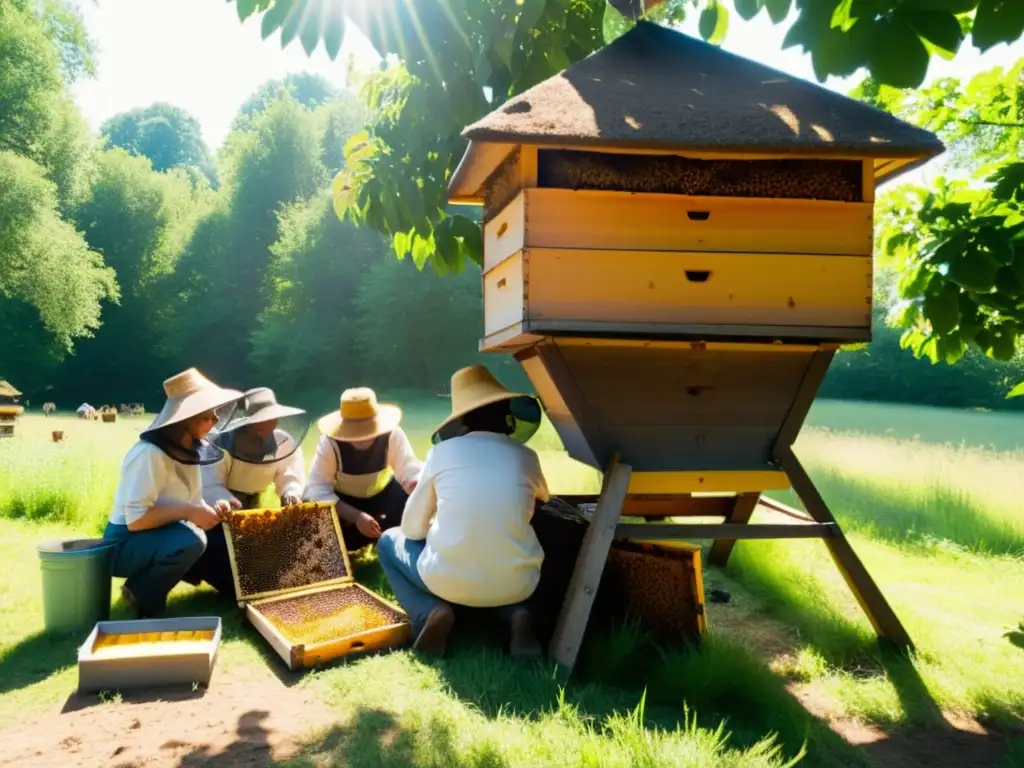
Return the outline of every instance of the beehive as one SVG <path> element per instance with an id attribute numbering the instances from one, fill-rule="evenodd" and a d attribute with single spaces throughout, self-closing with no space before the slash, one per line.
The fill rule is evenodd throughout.
<path id="1" fill-rule="evenodd" d="M 17 403 L 22 393 L 14 388 L 7 381 L 0 380 L 0 437 L 13 437 L 19 419 L 25 409 Z"/>
<path id="2" fill-rule="evenodd" d="M 209 684 L 221 641 L 221 621 L 219 617 L 183 617 L 179 618 L 98 622 L 78 651 L 79 690 L 84 692 L 172 684 Z"/>
<path id="3" fill-rule="evenodd" d="M 353 580 L 348 555 L 332 504 L 308 503 L 290 507 L 233 511 L 226 522 L 226 537 L 237 596 L 249 620 L 291 669 L 314 666 L 357 652 L 376 650 L 407 642 L 412 634 L 406 614 Z"/>
<path id="4" fill-rule="evenodd" d="M 944 148 L 935 136 L 872 107 L 643 20 L 611 44 L 506 102 L 462 132 L 470 144 L 448 187 L 451 203 L 483 205 L 484 351 L 516 355 L 571 456 L 605 472 L 602 519 L 584 544 L 553 643 L 571 666 L 614 532 L 614 521 L 628 503 L 662 506 L 674 517 L 721 509 L 724 502 L 697 496 L 703 492 L 732 493 L 725 524 L 707 528 L 711 535 L 662 530 L 664 536 L 718 539 L 711 556 L 721 562 L 736 538 L 823 537 L 879 633 L 905 646 L 910 640 L 852 550 L 791 449 L 837 346 L 871 338 L 873 206 L 876 185 L 939 154 Z M 813 526 L 786 531 L 780 526 L 738 531 L 750 518 L 760 492 L 793 486 L 814 518 Z"/>

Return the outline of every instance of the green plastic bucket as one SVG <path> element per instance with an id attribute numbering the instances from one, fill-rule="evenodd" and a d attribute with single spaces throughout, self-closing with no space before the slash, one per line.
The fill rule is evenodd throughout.
<path id="1" fill-rule="evenodd" d="M 104 539 L 75 539 L 42 542 L 37 548 L 41 564 L 44 622 L 47 631 L 65 630 L 93 626 L 96 622 L 108 620 L 110 613 L 113 558 L 115 543 Z"/>

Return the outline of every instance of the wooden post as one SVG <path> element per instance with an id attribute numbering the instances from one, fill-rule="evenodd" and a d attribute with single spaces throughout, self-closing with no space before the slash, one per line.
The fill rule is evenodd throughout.
<path id="1" fill-rule="evenodd" d="M 574 667 L 603 571 L 615 534 L 628 488 L 632 470 L 629 465 L 620 463 L 615 456 L 604 478 L 602 490 L 592 519 L 584 536 L 581 547 L 549 647 L 549 653 L 567 674 Z"/>
<path id="2" fill-rule="evenodd" d="M 731 513 L 725 517 L 725 523 L 744 524 L 748 523 L 758 503 L 760 493 L 742 493 L 737 495 Z M 737 540 L 719 539 L 714 542 L 709 551 L 708 560 L 709 565 L 725 566 Z"/>
<path id="3" fill-rule="evenodd" d="M 836 523 L 833 536 L 824 539 L 834 561 L 877 634 L 901 649 L 913 649 L 913 644 L 907 632 L 875 582 Z M 808 513 L 819 523 L 835 523 L 834 518 L 823 499 L 790 447 L 779 450 L 777 457 L 782 467 L 786 471 L 794 490 L 803 503 Z"/>

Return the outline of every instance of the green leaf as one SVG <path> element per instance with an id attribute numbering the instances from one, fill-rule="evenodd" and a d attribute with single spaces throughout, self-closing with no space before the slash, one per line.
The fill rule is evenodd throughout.
<path id="1" fill-rule="evenodd" d="M 906 328 L 913 327 L 917 322 L 920 317 L 921 301 L 914 299 L 904 300 L 897 303 L 892 307 L 887 316 L 887 323 L 892 326 Z"/>
<path id="2" fill-rule="evenodd" d="M 429 240 L 422 237 L 418 232 L 413 235 L 412 246 L 412 254 L 413 260 L 418 269 L 422 269 L 434 249 L 432 238 Z"/>
<path id="3" fill-rule="evenodd" d="M 301 44 L 307 55 L 312 55 L 316 48 L 320 39 L 321 18 L 320 14 L 323 8 L 314 5 L 302 26 L 300 38 Z"/>
<path id="4" fill-rule="evenodd" d="M 869 37 L 868 63 L 872 77 L 881 83 L 898 88 L 917 88 L 923 81 L 927 71 L 929 60 L 928 52 L 918 35 L 906 22 L 898 18 L 880 20 L 875 23 Z"/>
<path id="5" fill-rule="evenodd" d="M 935 349 L 936 351 L 936 358 L 933 362 L 942 360 L 948 364 L 953 365 L 960 361 L 964 356 L 968 347 L 966 340 L 962 338 L 959 334 L 955 334 L 947 336 L 943 336 L 936 339 Z"/>
<path id="6" fill-rule="evenodd" d="M 698 25 L 701 36 L 708 42 L 718 46 L 724 40 L 728 30 L 728 12 L 719 0 L 711 0 L 700 15 Z"/>
<path id="7" fill-rule="evenodd" d="M 996 170 L 987 180 L 994 185 L 992 192 L 994 198 L 1003 201 L 1011 201 L 1024 202 L 1024 162 L 1015 162 L 1003 166 Z"/>
<path id="8" fill-rule="evenodd" d="M 972 39 L 976 48 L 983 53 L 999 43 L 1010 43 L 1019 39 L 1024 33 L 1024 3 L 1019 0 L 982 0 L 978 5 L 972 29 Z"/>
<path id="9" fill-rule="evenodd" d="M 301 6 L 294 8 L 282 26 L 281 31 L 280 43 L 282 49 L 286 47 L 293 41 L 299 29 L 302 18 Z"/>
<path id="10" fill-rule="evenodd" d="M 512 58 L 514 50 L 515 40 L 514 36 L 505 34 L 498 34 L 493 40 L 493 48 L 499 59 L 511 72 L 512 69 Z"/>
<path id="11" fill-rule="evenodd" d="M 393 245 L 396 255 L 399 260 L 403 260 L 410 250 L 411 244 L 410 234 L 405 232 L 398 232 L 393 237 Z"/>
<path id="12" fill-rule="evenodd" d="M 1000 228 L 986 228 L 977 233 L 976 239 L 983 245 L 994 260 L 999 263 L 1005 265 L 1013 264 L 1015 257 L 1015 250 L 1008 230 Z"/>
<path id="13" fill-rule="evenodd" d="M 609 44 L 622 35 L 632 27 L 634 24 L 609 3 L 605 3 L 602 25 L 602 37 L 605 43 Z"/>
<path id="14" fill-rule="evenodd" d="M 901 298 L 911 299 L 921 296 L 927 289 L 935 274 L 925 259 L 919 259 L 906 270 L 902 274 L 898 283 L 898 292 Z"/>
<path id="15" fill-rule="evenodd" d="M 935 214 L 944 218 L 951 223 L 956 223 L 967 219 L 971 213 L 971 207 L 970 203 L 948 203 L 935 209 Z"/>
<path id="16" fill-rule="evenodd" d="M 235 0 L 237 14 L 240 22 L 244 22 L 256 9 L 259 0 Z"/>
<path id="17" fill-rule="evenodd" d="M 989 355 L 997 360 L 1004 361 L 1012 360 L 1016 352 L 1016 329 L 1009 323 L 1003 323 L 994 330 Z"/>
<path id="18" fill-rule="evenodd" d="M 851 17 L 851 12 L 853 4 L 853 0 L 840 0 L 839 4 L 835 8 L 831 16 L 830 27 L 834 29 L 838 29 L 845 33 L 850 30 L 855 22 L 855 18 Z"/>
<path id="19" fill-rule="evenodd" d="M 768 12 L 769 17 L 774 24 L 779 24 L 788 17 L 792 4 L 792 0 L 764 0 L 764 4 Z"/>
<path id="20" fill-rule="evenodd" d="M 952 59 L 956 54 L 963 40 L 963 33 L 957 19 L 950 13 L 939 11 L 921 11 L 910 14 L 901 14 L 917 34 L 921 38 L 929 43 L 946 59 Z"/>
<path id="21" fill-rule="evenodd" d="M 1024 396 L 1024 382 L 1021 382 L 1011 389 L 1009 393 L 1006 396 L 1007 399 L 1012 398 Z"/>
<path id="22" fill-rule="evenodd" d="M 1003 267 L 997 273 L 995 281 L 996 290 L 1001 294 L 1013 297 L 1019 297 L 1024 295 L 1024 281 L 1021 281 L 1015 270 L 1010 267 Z"/>
<path id="23" fill-rule="evenodd" d="M 974 249 L 950 261 L 946 278 L 968 290 L 980 292 L 987 292 L 992 290 L 1000 265 L 986 253 Z"/>
<path id="24" fill-rule="evenodd" d="M 338 9 L 331 8 L 325 21 L 325 26 L 323 34 L 324 45 L 330 59 L 335 60 L 340 51 L 344 36 L 345 28 L 345 19 Z"/>
<path id="25" fill-rule="evenodd" d="M 923 311 L 925 316 L 931 324 L 935 332 L 942 335 L 950 334 L 957 326 L 960 320 L 959 301 L 958 302 L 959 289 L 953 285 L 946 283 L 939 292 L 925 296 L 923 304 Z"/>
<path id="26" fill-rule="evenodd" d="M 748 21 L 754 18 L 765 4 L 765 0 L 734 0 L 734 5 L 738 14 L 743 20 Z"/>
<path id="27" fill-rule="evenodd" d="M 523 0 L 522 5 L 522 9 L 517 24 L 517 29 L 522 33 L 532 29 L 542 18 L 546 9 L 547 0 Z"/>
<path id="28" fill-rule="evenodd" d="M 264 13 L 261 22 L 261 35 L 263 39 L 266 39 L 272 34 L 283 24 L 287 17 L 293 6 L 293 0 L 275 0 L 274 4 Z"/>

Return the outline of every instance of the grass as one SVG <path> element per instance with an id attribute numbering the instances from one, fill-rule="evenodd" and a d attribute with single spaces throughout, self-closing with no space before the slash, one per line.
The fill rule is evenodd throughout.
<path id="1" fill-rule="evenodd" d="M 479 637 L 460 638 L 450 658 L 428 665 L 405 651 L 340 664 L 302 678 L 337 709 L 338 725 L 314 738 L 294 765 L 341 763 L 354 766 L 685 765 L 774 766 L 802 757 L 805 765 L 869 765 L 865 755 L 839 738 L 828 722 L 857 721 L 885 730 L 894 744 L 899 733 L 935 724 L 943 712 L 1012 730 L 1024 722 L 1024 651 L 1021 647 L 1024 585 L 1024 417 L 843 403 L 818 403 L 796 449 L 918 647 L 912 661 L 883 652 L 824 548 L 819 542 L 740 542 L 726 571 L 708 569 L 706 585 L 726 587 L 734 597 L 728 606 L 709 605 L 711 635 L 699 650 L 656 648 L 633 626 L 587 640 L 579 678 L 561 689 L 543 664 L 523 669 Z M 0 583 L 0 725 L 52 708 L 73 688 L 76 638 L 42 635 L 35 543 L 48 537 L 98 532 L 110 507 L 121 457 L 148 420 L 127 418 L 112 425 L 30 415 L 22 421 L 17 439 L 0 442 L 0 516 L 0 554 L 10 575 Z M 599 483 L 595 472 L 567 458 L 549 426 L 534 438 L 554 492 L 593 492 Z M 279 663 L 231 611 L 225 614 L 225 642 L 219 665 L 237 668 Z M 445 400 L 406 404 L 406 428 L 422 456 L 427 451 L 429 430 L 445 410 Z M 181 586 L 173 594 L 176 613 L 224 612 L 209 592 Z M 373 560 L 360 563 L 360 581 L 388 593 Z M 68 443 L 48 442 L 52 428 L 64 428 Z M 808 695 L 819 701 L 817 710 L 797 700 Z"/>

